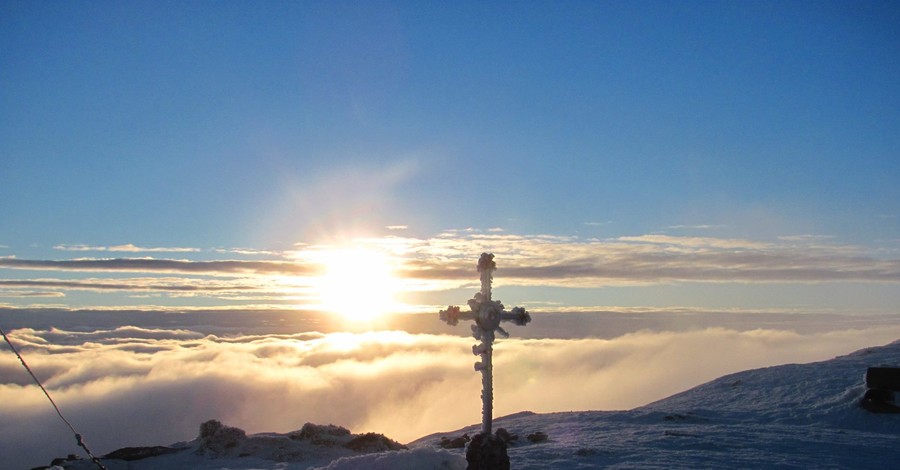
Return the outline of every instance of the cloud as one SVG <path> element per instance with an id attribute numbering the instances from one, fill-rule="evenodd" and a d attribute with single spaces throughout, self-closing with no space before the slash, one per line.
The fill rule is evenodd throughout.
<path id="1" fill-rule="evenodd" d="M 194 438 L 200 423 L 213 417 L 253 432 L 297 430 L 306 421 L 341 424 L 357 431 L 378 431 L 405 442 L 435 431 L 450 430 L 480 421 L 480 375 L 472 370 L 471 338 L 394 332 L 217 336 L 184 329 L 167 330 L 131 326 L 95 331 L 19 329 L 9 333 L 65 413 L 99 453 L 123 446 L 156 445 Z M 593 409 L 625 409 L 645 404 L 730 372 L 782 363 L 822 360 L 863 347 L 890 342 L 900 336 L 900 325 L 875 328 L 802 334 L 790 331 L 711 328 L 680 332 L 642 331 L 614 338 L 503 340 L 495 348 L 495 416 L 526 410 L 541 412 Z M 0 420 L 18 425 L 0 428 L 0 453 L 15 456 L 28 465 L 46 464 L 50 457 L 74 452 L 71 438 L 11 353 L 0 355 L 0 403 Z"/>
<path id="2" fill-rule="evenodd" d="M 65 260 L 32 260 L 4 257 L 0 261 L 0 268 L 39 270 L 77 271 L 96 272 L 109 271 L 132 272 L 154 272 L 220 275 L 252 274 L 275 275 L 304 275 L 316 272 L 319 268 L 288 261 L 273 260 L 265 261 L 222 260 L 212 261 L 201 261 L 143 258 L 88 258 Z"/>
<path id="3" fill-rule="evenodd" d="M 622 237 L 604 240 L 546 235 L 525 236 L 500 233 L 492 230 L 488 233 L 468 232 L 464 235 L 455 231 L 430 239 L 390 237 L 359 239 L 355 242 L 380 248 L 400 257 L 398 273 L 404 278 L 446 282 L 433 284 L 438 289 L 447 288 L 447 281 L 458 287 L 471 281 L 473 253 L 488 251 L 497 254 L 502 274 L 499 281 L 507 285 L 534 285 L 576 287 L 684 282 L 805 282 L 854 281 L 900 282 L 900 260 L 869 255 L 859 247 L 829 244 L 824 236 L 785 236 L 778 242 L 764 242 L 741 239 L 672 236 L 659 234 Z M 94 258 L 63 260 L 33 260 L 0 257 L 0 268 L 37 270 L 155 272 L 214 275 L 219 276 L 252 275 L 301 276 L 315 275 L 321 266 L 304 261 L 306 251 L 323 249 L 323 245 L 311 245 L 286 254 L 292 260 L 224 260 L 202 261 L 146 258 Z"/>
<path id="4" fill-rule="evenodd" d="M 725 228 L 729 226 L 722 224 L 700 224 L 690 225 L 680 224 L 678 225 L 673 225 L 666 227 L 667 229 L 680 230 L 692 229 L 693 230 L 709 230 L 714 229 Z"/>
<path id="5" fill-rule="evenodd" d="M 229 253 L 234 254 L 254 256 L 258 255 L 271 256 L 282 256 L 283 252 L 271 250 L 267 250 L 250 248 L 216 248 L 211 251 L 218 253 Z"/>
<path id="6" fill-rule="evenodd" d="M 665 285 L 684 283 L 776 284 L 795 283 L 900 283 L 900 261 L 892 251 L 868 250 L 858 246 L 838 244 L 822 235 L 797 235 L 766 241 L 731 238 L 680 236 L 652 234 L 603 239 L 550 235 L 515 235 L 496 230 L 453 230 L 430 238 L 398 237 L 358 238 L 341 242 L 388 253 L 393 263 L 393 274 L 401 278 L 399 295 L 418 295 L 422 304 L 432 303 L 427 294 L 420 293 L 472 287 L 478 283 L 473 263 L 480 252 L 494 252 L 499 268 L 494 282 L 498 286 L 589 288 Z M 78 273 L 98 273 L 95 277 L 111 279 L 86 279 L 73 275 L 59 275 L 60 279 L 8 279 L 0 281 L 0 288 L 18 298 L 25 290 L 91 290 L 95 292 L 160 292 L 168 296 L 216 298 L 219 303 L 253 300 L 281 304 L 294 295 L 299 306 L 309 305 L 301 299 L 311 299 L 317 278 L 324 268 L 318 255 L 336 245 L 320 244 L 297 244 L 291 251 L 239 250 L 242 254 L 265 255 L 276 259 L 214 260 L 143 258 L 85 258 L 49 260 L 0 257 L 0 269 Z M 119 279 L 120 273 L 139 273 L 134 279 Z"/>
<path id="7" fill-rule="evenodd" d="M 141 247 L 130 244 L 108 246 L 96 246 L 76 244 L 72 245 L 68 244 L 62 244 L 52 247 L 56 250 L 65 251 L 100 251 L 123 252 L 197 252 L 202 251 L 198 248 L 176 247 Z"/>
<path id="8" fill-rule="evenodd" d="M 859 247 L 825 244 L 821 237 L 791 237 L 779 243 L 736 239 L 704 237 L 682 237 L 657 234 L 625 237 L 607 240 L 580 240 L 574 237 L 471 234 L 467 236 L 454 235 L 432 239 L 416 248 L 418 257 L 405 265 L 407 276 L 429 279 L 462 280 L 471 279 L 473 253 L 492 251 L 498 258 L 498 281 L 505 285 L 550 285 L 572 287 L 689 282 L 805 282 L 854 281 L 900 282 L 900 260 L 871 256 Z"/>
<path id="9" fill-rule="evenodd" d="M 114 281 L 97 279 L 62 280 L 56 279 L 18 280 L 0 280 L 0 287 L 23 288 L 32 288 L 37 287 L 82 290 L 111 291 L 123 290 L 130 291 L 140 291 L 149 290 L 175 292 L 243 292 L 259 290 L 260 286 L 237 282 L 205 279 L 201 280 L 178 278 L 137 278 L 133 279 L 118 279 Z"/>
<path id="10" fill-rule="evenodd" d="M 389 230 L 394 231 L 408 230 L 408 226 L 406 225 L 389 225 L 385 227 Z"/>
<path id="11" fill-rule="evenodd" d="M 61 292 L 43 291 L 27 291 L 15 290 L 9 291 L 0 289 L 0 297 L 15 298 L 25 298 L 48 297 L 65 297 L 65 293 Z M 0 287 L 2 287 L 6 281 L 0 280 Z"/>

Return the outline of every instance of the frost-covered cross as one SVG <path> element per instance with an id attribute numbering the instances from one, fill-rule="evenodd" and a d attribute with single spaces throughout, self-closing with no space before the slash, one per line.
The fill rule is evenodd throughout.
<path id="1" fill-rule="evenodd" d="M 510 336 L 500 325 L 501 321 L 509 321 L 521 326 L 526 325 L 531 319 L 529 314 L 524 308 L 516 307 L 508 312 L 504 310 L 503 304 L 499 301 L 492 300 L 491 295 L 492 274 L 496 267 L 493 254 L 482 253 L 477 266 L 481 276 L 481 289 L 468 303 L 470 311 L 462 312 L 458 306 L 449 306 L 447 310 L 440 310 L 440 319 L 452 326 L 458 325 L 459 320 L 474 320 L 475 324 L 471 325 L 474 339 L 482 341 L 472 347 L 473 354 L 481 356 L 481 361 L 475 364 L 475 370 L 482 372 L 482 397 L 483 405 L 482 434 L 491 435 L 493 390 L 492 385 L 492 344 L 497 333 L 504 337 Z"/>

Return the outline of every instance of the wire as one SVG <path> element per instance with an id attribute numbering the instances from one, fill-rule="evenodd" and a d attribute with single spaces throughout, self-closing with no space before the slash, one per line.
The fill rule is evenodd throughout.
<path id="1" fill-rule="evenodd" d="M 0 334 L 2 334 L 3 338 L 18 358 L 22 365 L 30 375 L 34 381 L 39 387 L 52 405 L 56 412 L 63 422 L 67 425 L 74 435 L 76 439 L 77 445 L 83 448 L 94 464 L 95 464 L 102 470 L 108 470 L 101 462 L 90 450 L 84 441 L 82 434 L 78 433 L 74 427 L 64 416 L 59 408 L 40 381 L 33 372 L 22 356 L 9 339 L 4 331 L 0 327 Z"/>

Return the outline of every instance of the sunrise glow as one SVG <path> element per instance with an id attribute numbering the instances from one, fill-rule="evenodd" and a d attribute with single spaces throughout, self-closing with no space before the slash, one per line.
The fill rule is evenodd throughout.
<path id="1" fill-rule="evenodd" d="M 393 274 L 391 261 L 385 254 L 365 248 L 355 247 L 348 248 L 327 250 L 317 256 L 323 267 L 323 274 L 315 282 L 323 310 L 339 314 L 349 320 L 370 320 L 401 308 L 395 299 L 400 284 Z"/>

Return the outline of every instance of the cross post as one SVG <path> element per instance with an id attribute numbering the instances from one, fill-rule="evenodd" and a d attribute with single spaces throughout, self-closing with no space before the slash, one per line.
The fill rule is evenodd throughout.
<path id="1" fill-rule="evenodd" d="M 492 377 L 492 344 L 497 333 L 504 337 L 510 336 L 499 324 L 503 321 L 510 322 L 524 327 L 531 319 L 530 315 L 523 307 L 516 307 L 507 312 L 500 301 L 492 300 L 491 291 L 493 272 L 496 268 L 493 254 L 482 253 L 477 266 L 481 279 L 481 288 L 468 303 L 470 311 L 464 312 L 457 306 L 449 306 L 447 310 L 440 310 L 440 318 L 453 327 L 461 320 L 473 320 L 471 327 L 474 339 L 481 341 L 472 347 L 473 354 L 480 356 L 481 360 L 475 363 L 475 370 L 482 373 L 482 435 L 489 436 L 492 431 L 492 402 L 493 398 Z"/>

